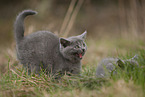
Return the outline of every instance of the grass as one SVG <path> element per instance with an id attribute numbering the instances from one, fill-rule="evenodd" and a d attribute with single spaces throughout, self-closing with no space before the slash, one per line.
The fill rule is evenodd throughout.
<path id="1" fill-rule="evenodd" d="M 137 97 L 142 96 L 144 95 L 145 81 L 145 70 L 144 66 L 145 62 L 145 50 L 140 50 L 139 53 L 139 58 L 138 60 L 140 64 L 140 68 L 135 67 L 135 69 L 131 71 L 132 70 L 126 71 L 128 70 L 120 71 L 118 69 L 118 75 L 111 76 L 111 78 L 107 79 L 97 79 L 95 76 L 95 71 L 96 67 L 85 65 L 82 69 L 82 75 L 81 77 L 73 76 L 66 76 L 68 75 L 63 76 L 61 80 L 56 80 L 51 76 L 46 75 L 42 72 L 40 76 L 36 75 L 28 75 L 23 69 L 19 67 L 20 68 L 15 67 L 16 64 L 11 65 L 11 68 L 9 68 L 9 60 L 8 63 L 8 70 L 5 74 L 1 74 L 0 86 L 1 91 L 0 95 L 3 97 L 22 96 L 22 97 L 33 96 L 39 97 L 46 96 L 61 96 L 63 97 L 67 95 L 68 96 L 95 96 L 99 95 L 102 96 L 110 96 L 110 97 L 121 94 L 125 96 L 130 97 L 131 96 L 133 91 L 138 94 L 136 94 L 131 97 Z M 116 95 L 115 91 L 122 92 L 124 93 L 117 93 Z M 127 94 L 123 92 L 125 91 L 129 91 Z M 120 88 L 124 89 L 126 89 L 122 91 Z"/>
<path id="2" fill-rule="evenodd" d="M 5 65 L 1 65 L 0 70 L 0 97 L 33 97 L 87 97 L 144 97 L 145 93 L 144 94 L 145 88 L 145 49 L 139 47 L 139 48 L 136 47 L 137 43 L 132 44 L 132 41 L 130 44 L 125 42 L 123 43 L 122 41 L 118 41 L 118 43 L 114 42 L 110 42 L 106 43 L 106 42 L 101 43 L 97 42 L 93 43 L 92 41 L 87 41 L 88 47 L 88 51 L 83 61 L 82 70 L 81 76 L 70 76 L 64 75 L 61 79 L 57 80 L 52 76 L 51 75 L 47 75 L 42 72 L 41 71 L 40 76 L 36 75 L 28 75 L 28 73 L 23 69 L 21 65 L 18 65 L 18 62 L 16 61 L 15 52 L 14 52 L 9 49 L 8 50 L 8 56 L 6 53 L 6 58 L 4 58 L 7 63 L 2 63 Z M 113 75 L 109 78 L 103 79 L 96 78 L 95 74 L 98 61 L 96 61 L 96 59 L 98 60 L 102 59 L 105 55 L 111 56 L 109 49 L 112 53 L 112 56 L 119 57 L 122 59 L 128 59 L 132 57 L 136 54 L 140 55 L 139 56 L 138 61 L 140 66 L 138 67 L 131 68 L 127 66 L 125 66 L 125 70 L 121 70 L 119 69 L 117 70 L 118 74 L 117 75 Z M 127 44 L 134 48 L 132 50 L 123 52 L 125 50 L 123 49 L 128 49 Z M 110 49 L 115 47 L 119 50 L 114 53 L 113 50 L 115 49 Z M 97 57 L 98 56 L 102 54 L 102 58 L 99 58 L 95 57 L 95 53 Z M 104 53 L 108 52 L 107 54 L 103 54 L 104 49 L 105 51 Z M 97 48 L 101 47 L 103 51 L 100 51 L 102 50 Z M 143 44 L 138 44 L 141 45 L 143 48 Z M 104 48 L 109 47 L 106 49 Z M 116 45 L 111 45 L 114 44 Z"/>

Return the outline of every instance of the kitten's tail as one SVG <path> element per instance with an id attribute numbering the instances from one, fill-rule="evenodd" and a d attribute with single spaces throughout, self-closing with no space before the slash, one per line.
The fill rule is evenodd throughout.
<path id="1" fill-rule="evenodd" d="M 24 21 L 25 17 L 29 16 L 27 15 L 32 15 L 37 14 L 37 12 L 32 10 L 25 10 L 21 12 L 17 17 L 14 25 L 14 29 L 16 42 L 18 42 L 22 40 L 24 36 Z"/>

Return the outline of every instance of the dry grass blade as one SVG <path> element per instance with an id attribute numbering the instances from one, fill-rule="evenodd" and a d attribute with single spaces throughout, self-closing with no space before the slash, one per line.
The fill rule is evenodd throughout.
<path id="1" fill-rule="evenodd" d="M 30 82 L 35 84 L 36 86 L 37 84 L 35 82 L 25 78 L 16 73 L 13 69 L 10 69 L 11 71 L 19 77 Z"/>
<path id="2" fill-rule="evenodd" d="M 62 26 L 60 30 L 60 33 L 63 33 L 66 28 L 67 25 L 73 11 L 75 4 L 77 0 L 71 0 L 71 2 L 69 6 L 68 10 L 65 16 Z"/>
<path id="3" fill-rule="evenodd" d="M 74 10 L 74 12 L 73 12 L 67 27 L 65 31 L 63 36 L 66 37 L 67 37 L 73 25 L 77 15 L 84 1 L 85 0 L 79 0 Z"/>

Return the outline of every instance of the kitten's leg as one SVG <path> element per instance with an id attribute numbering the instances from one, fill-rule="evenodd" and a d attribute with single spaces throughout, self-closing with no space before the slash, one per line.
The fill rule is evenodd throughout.
<path id="1" fill-rule="evenodd" d="M 78 67 L 71 69 L 71 71 L 70 72 L 75 75 L 78 74 L 80 74 L 81 70 L 81 68 L 79 67 Z"/>
<path id="2" fill-rule="evenodd" d="M 40 65 L 36 65 L 35 68 L 35 73 L 40 75 L 41 70 L 40 69 Z"/>
<path id="3" fill-rule="evenodd" d="M 34 74 L 32 73 L 39 74 L 40 74 L 40 65 L 39 64 L 35 65 L 37 64 L 30 64 L 28 70 L 28 74 L 32 74 L 30 73 Z"/>
<path id="4" fill-rule="evenodd" d="M 29 76 L 31 73 L 31 68 L 30 64 L 23 64 L 23 67 L 24 69 L 27 73 Z"/>
<path id="5" fill-rule="evenodd" d="M 53 72 L 52 64 L 49 64 L 48 62 L 44 64 L 43 63 L 43 68 L 47 75 L 48 74 L 52 74 Z"/>

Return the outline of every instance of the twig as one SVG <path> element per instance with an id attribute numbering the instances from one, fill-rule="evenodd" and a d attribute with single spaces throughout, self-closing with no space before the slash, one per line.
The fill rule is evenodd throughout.
<path id="1" fill-rule="evenodd" d="M 66 27 L 68 23 L 72 13 L 76 2 L 78 0 L 71 0 L 71 2 L 68 9 L 63 22 L 62 27 L 61 25 L 60 33 L 63 33 L 66 28 Z"/>
<path id="2" fill-rule="evenodd" d="M 65 31 L 63 36 L 66 37 L 67 37 L 74 23 L 74 19 L 75 20 L 78 13 L 82 5 L 84 0 L 79 0 L 75 8 L 70 20 L 67 27 L 66 31 Z"/>

